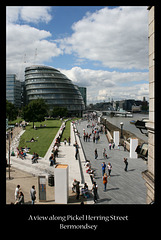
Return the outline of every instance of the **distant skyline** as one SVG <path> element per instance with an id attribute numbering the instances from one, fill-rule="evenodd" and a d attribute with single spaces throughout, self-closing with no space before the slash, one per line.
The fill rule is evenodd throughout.
<path id="1" fill-rule="evenodd" d="M 110 98 L 114 100 L 132 99 L 141 100 L 145 97 L 149 100 L 149 80 L 148 57 L 148 13 L 147 6 L 87 6 L 31 6 L 8 6 L 6 9 L 6 47 L 7 73 L 11 73 L 16 74 L 20 80 L 24 80 L 24 71 L 25 67 L 35 64 L 41 64 L 57 68 L 69 78 L 77 85 L 87 87 L 87 104 L 106 101 Z"/>

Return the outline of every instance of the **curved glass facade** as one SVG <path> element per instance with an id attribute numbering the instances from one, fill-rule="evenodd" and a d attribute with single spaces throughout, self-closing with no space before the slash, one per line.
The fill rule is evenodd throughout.
<path id="1" fill-rule="evenodd" d="M 79 116 L 85 108 L 84 102 L 81 94 L 77 86 L 73 84 L 71 80 L 69 79 L 57 69 L 50 67 L 38 65 L 39 66 L 36 65 L 28 67 L 25 70 L 25 80 L 27 99 L 28 102 L 35 99 L 42 98 L 44 99 L 49 106 L 50 109 L 52 110 L 54 106 L 67 107 L 68 111 L 75 114 L 75 113 L 79 113 Z"/>

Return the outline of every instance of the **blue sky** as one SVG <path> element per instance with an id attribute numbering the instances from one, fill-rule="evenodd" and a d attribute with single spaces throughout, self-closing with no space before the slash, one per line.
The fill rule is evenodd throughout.
<path id="1" fill-rule="evenodd" d="M 6 41 L 7 73 L 15 73 L 20 80 L 24 80 L 24 71 L 25 67 L 35 64 L 41 64 L 57 68 L 69 78 L 77 85 L 87 87 L 87 100 L 88 104 L 97 102 L 106 101 L 110 98 L 116 100 L 127 99 L 131 98 L 136 99 L 142 99 L 144 95 L 148 99 L 149 92 L 148 75 L 148 13 L 147 6 L 116 6 L 112 7 L 104 6 L 37 6 L 33 7 L 17 6 L 10 6 L 6 8 Z"/>

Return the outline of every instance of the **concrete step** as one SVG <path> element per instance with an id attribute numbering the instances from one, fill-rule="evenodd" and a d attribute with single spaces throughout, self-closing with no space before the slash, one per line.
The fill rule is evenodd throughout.
<path id="1" fill-rule="evenodd" d="M 12 166 L 17 168 L 21 170 L 27 171 L 33 173 L 34 171 L 34 175 L 45 175 L 45 176 L 50 174 L 54 174 L 54 167 L 50 167 L 48 162 L 44 161 L 41 157 L 38 161 L 38 163 L 36 163 L 32 164 L 31 157 L 30 157 L 27 155 L 26 159 L 22 160 L 23 159 L 18 158 L 15 156 L 11 156 L 11 162 Z"/>

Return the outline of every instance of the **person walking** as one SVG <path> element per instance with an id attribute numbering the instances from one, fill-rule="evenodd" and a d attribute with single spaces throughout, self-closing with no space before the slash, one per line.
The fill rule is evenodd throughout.
<path id="1" fill-rule="evenodd" d="M 126 142 L 124 140 L 124 151 L 126 151 Z"/>
<path id="2" fill-rule="evenodd" d="M 109 144 L 109 150 L 111 150 L 111 148 L 112 144 L 110 142 Z"/>
<path id="3" fill-rule="evenodd" d="M 108 174 L 104 173 L 103 180 L 104 187 L 104 191 L 106 191 L 107 179 L 107 175 Z"/>
<path id="4" fill-rule="evenodd" d="M 95 150 L 95 159 L 97 159 L 98 158 L 97 147 Z"/>
<path id="5" fill-rule="evenodd" d="M 71 140 L 70 136 L 69 135 L 68 142 L 69 147 L 70 146 Z"/>
<path id="6" fill-rule="evenodd" d="M 78 156 L 79 150 L 78 149 L 79 147 L 77 142 L 76 141 L 74 145 L 73 145 L 75 148 L 75 159 L 78 160 Z"/>
<path id="7" fill-rule="evenodd" d="M 78 160 L 78 155 L 79 151 L 77 146 L 76 148 L 75 157 L 76 160 Z"/>
<path id="8" fill-rule="evenodd" d="M 76 199 L 78 200 L 79 199 L 80 191 L 80 187 L 79 186 L 80 182 L 78 181 L 77 180 L 76 189 Z"/>
<path id="9" fill-rule="evenodd" d="M 108 172 L 109 178 L 111 173 L 112 167 L 111 162 L 110 164 L 109 162 L 107 166 L 108 170 Z"/>
<path id="10" fill-rule="evenodd" d="M 103 177 L 106 169 L 106 165 L 104 161 L 101 166 L 102 166 L 102 175 Z"/>
<path id="11" fill-rule="evenodd" d="M 103 155 L 104 159 L 107 158 L 106 149 L 104 147 L 103 151 Z"/>
<path id="12" fill-rule="evenodd" d="M 52 153 L 49 159 L 50 163 L 50 166 L 53 166 L 55 163 L 55 158 L 53 153 Z"/>
<path id="13" fill-rule="evenodd" d="M 15 205 L 18 204 L 24 204 L 24 194 L 21 192 L 20 192 L 18 200 L 16 200 Z"/>
<path id="14" fill-rule="evenodd" d="M 20 185 L 17 185 L 16 189 L 15 190 L 15 201 L 18 201 L 20 192 Z"/>
<path id="15" fill-rule="evenodd" d="M 31 201 L 32 199 L 32 204 L 34 205 L 36 198 L 36 193 L 35 186 L 33 185 L 30 191 Z"/>
<path id="16" fill-rule="evenodd" d="M 93 199 L 95 204 L 97 201 L 97 191 L 98 187 L 96 183 L 97 182 L 93 182 L 92 190 L 93 194 Z"/>
<path id="17" fill-rule="evenodd" d="M 127 171 L 128 165 L 128 163 L 127 158 L 124 158 L 125 168 L 124 170 Z"/>

